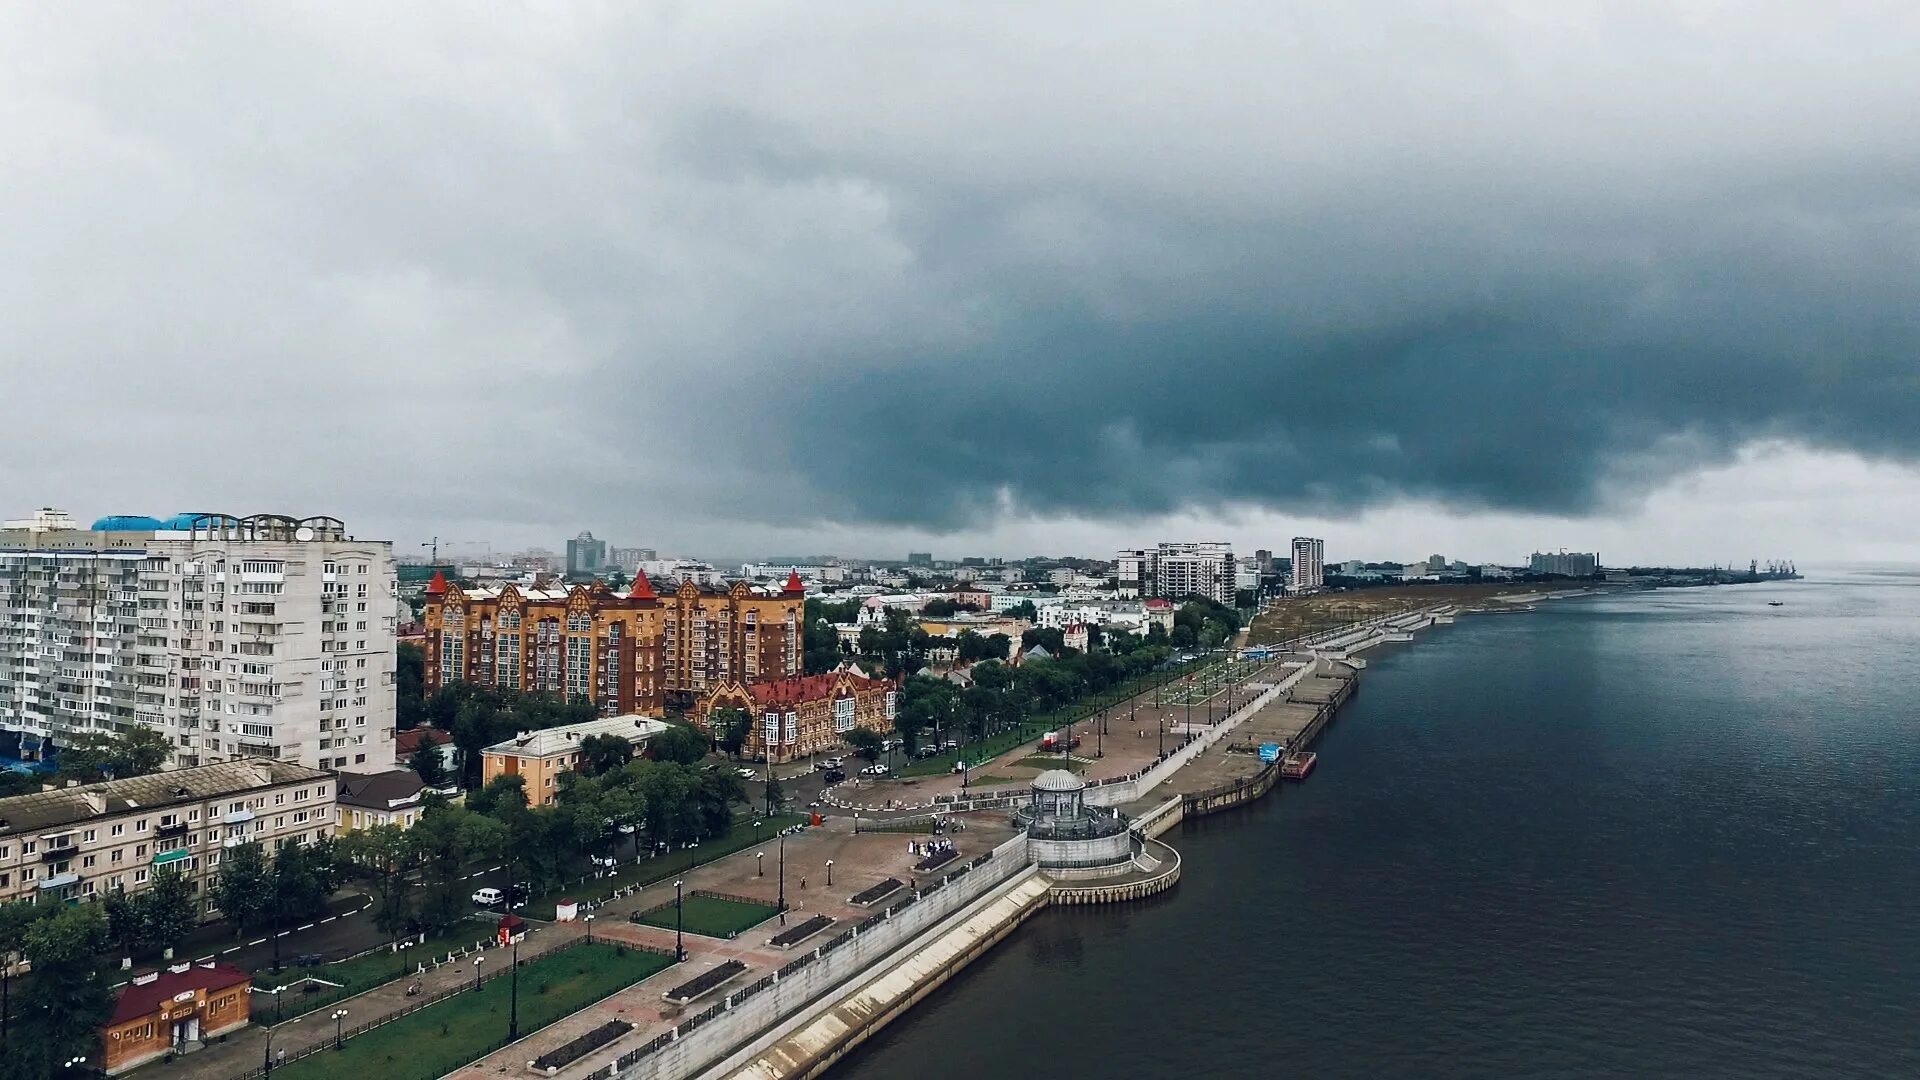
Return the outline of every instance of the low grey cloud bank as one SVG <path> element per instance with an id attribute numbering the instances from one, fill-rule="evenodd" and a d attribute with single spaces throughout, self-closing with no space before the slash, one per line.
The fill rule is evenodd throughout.
<path id="1" fill-rule="evenodd" d="M 588 519 L 697 539 L 771 518 L 938 530 L 1002 516 L 1102 518 L 1263 508 L 1331 516 L 1410 499 L 1457 508 L 1568 515 L 1616 512 L 1659 484 L 1770 439 L 1911 463 L 1920 449 L 1916 308 L 1920 145 L 1903 135 L 1918 90 L 1907 7 L 1395 3 L 1287 11 L 1271 5 L 973 7 L 942 12 L 892 7 L 663 5 L 498 12 L 325 8 L 184 19 L 147 7 L 5 13 L 0 233 L 17 257 L 0 268 L 0 371 L 21 395 L 88 407 L 16 409 L 1 492 L 15 505 L 74 490 L 162 505 L 329 503 L 406 528 L 454 520 L 479 530 Z M 127 468 L 129 445 L 175 451 Z"/>

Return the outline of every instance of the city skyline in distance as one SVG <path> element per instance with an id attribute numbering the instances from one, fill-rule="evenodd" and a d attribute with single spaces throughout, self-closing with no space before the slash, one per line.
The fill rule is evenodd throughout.
<path id="1" fill-rule="evenodd" d="M 1920 559 L 1918 507 L 1911 166 L 1879 138 L 1905 115 L 1920 75 L 1866 44 L 1911 36 L 1915 15 L 1892 9 L 1853 20 L 1572 2 L 1520 18 L 1491 10 L 1420 22 L 1390 3 L 1283 14 L 1222 6 L 1185 14 L 1178 39 L 1141 8 L 1067 5 L 996 20 L 851 6 L 830 26 L 805 9 L 597 10 L 560 25 L 510 13 L 336 6 L 309 13 L 6 12 L 0 34 L 34 62 L 5 65 L 9 239 L 32 256 L 0 269 L 9 311 L 0 374 L 36 405 L 13 418 L 0 515 L 54 505 L 81 516 L 270 508 L 334 514 L 403 554 L 436 535 L 554 548 L 583 527 L 618 544 L 693 554 L 1103 553 L 1168 537 L 1221 537 L 1242 551 L 1324 536 L 1328 558 L 1397 559 L 1432 550 L 1495 562 L 1564 546 L 1634 563 Z M 130 464 L 158 446 L 188 455 L 159 469 Z"/>

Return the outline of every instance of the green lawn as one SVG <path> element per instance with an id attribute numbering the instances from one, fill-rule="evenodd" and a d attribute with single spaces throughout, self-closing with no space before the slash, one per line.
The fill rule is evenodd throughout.
<path id="1" fill-rule="evenodd" d="M 1011 763 L 1013 767 L 1041 770 L 1065 769 L 1077 773 L 1084 772 L 1088 767 L 1088 763 L 1080 760 L 1063 758 L 1055 753 L 1046 752 L 1034 754 Z"/>
<path id="2" fill-rule="evenodd" d="M 279 1018 L 289 1019 L 360 993 L 412 971 L 416 963 L 443 956 L 452 949 L 466 948 L 493 935 L 493 924 L 478 919 L 465 921 L 446 934 L 431 937 L 402 951 L 401 957 L 385 950 L 338 963 L 308 968 L 286 966 L 277 976 L 267 968 L 254 972 L 254 986 L 270 991 L 275 984 L 288 987 L 281 995 Z M 256 1020 L 277 1022 L 270 996 L 256 998 Z M 294 982 L 308 975 L 341 987 L 322 987 L 310 994 Z M 291 961 L 293 953 L 290 948 L 282 961 Z"/>
<path id="3" fill-rule="evenodd" d="M 323 1080 L 351 1076 L 384 1080 L 432 1080 L 506 1045 L 511 978 L 495 978 L 478 990 L 466 992 L 348 1040 L 340 1051 L 326 1050 L 273 1070 L 282 1080 Z M 576 947 L 526 964 L 519 971 L 519 1031 L 524 1036 L 671 965 L 669 956 L 598 943 Z"/>
<path id="4" fill-rule="evenodd" d="M 558 900 L 568 898 L 582 901 L 605 899 L 616 889 L 630 884 L 649 885 L 662 880 L 670 880 L 697 866 L 712 862 L 774 837 L 783 828 L 809 820 L 805 815 L 788 813 L 765 818 L 740 818 L 726 836 L 706 841 L 696 848 L 674 851 L 667 855 L 635 864 L 628 862 L 612 876 L 564 886 L 535 897 L 521 913 L 530 918 L 551 921 L 555 916 L 555 905 Z M 630 859 L 630 847 L 619 849 L 615 854 Z M 753 824 L 754 819 L 763 821 L 758 831 Z"/>
<path id="5" fill-rule="evenodd" d="M 696 894 L 684 897 L 684 911 L 678 914 L 672 904 L 644 913 L 639 921 L 647 925 L 674 930 L 679 915 L 684 914 L 684 932 L 718 938 L 731 938 L 743 931 L 778 914 L 779 910 L 775 905 L 742 902 L 714 896 Z"/>

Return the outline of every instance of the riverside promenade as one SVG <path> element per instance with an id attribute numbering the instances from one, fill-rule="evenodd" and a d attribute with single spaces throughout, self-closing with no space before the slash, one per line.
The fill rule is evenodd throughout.
<path id="1" fill-rule="evenodd" d="M 1265 742 L 1301 750 L 1312 744 L 1357 683 L 1358 654 L 1382 642 L 1408 640 L 1442 613 L 1403 613 L 1389 627 L 1380 620 L 1345 626 L 1113 706 L 1075 729 L 1082 745 L 1066 757 L 1019 747 L 961 777 L 937 776 L 858 786 L 858 797 L 892 803 L 892 812 L 864 817 L 829 810 L 826 824 L 787 838 L 785 888 L 777 876 L 777 839 L 688 872 L 683 888 L 775 906 L 784 895 L 789 911 L 723 939 L 684 934 L 688 958 L 446 1075 L 459 1080 L 535 1075 L 581 1080 L 814 1077 L 1047 904 L 1118 903 L 1171 888 L 1181 873 L 1179 852 L 1157 838 L 1187 817 L 1264 796 L 1276 775 L 1257 755 Z M 1007 811 L 1028 798 L 1036 775 L 1065 765 L 1085 780 L 1088 805 L 1121 808 L 1134 822 L 1134 862 L 1099 880 L 1055 880 L 1037 867 Z M 628 921 L 628 914 L 672 904 L 671 881 L 611 900 L 594 911 L 593 940 L 673 952 L 674 930 Z M 139 1075 L 234 1080 L 262 1059 L 266 1033 L 252 1028 L 224 1044 Z M 398 983 L 344 1002 L 355 1025 L 407 1009 Z M 959 852 L 953 861 L 926 872 L 910 849 L 937 817 Z M 273 1046 L 296 1053 L 331 1036 L 322 1014 L 275 1030 Z M 741 967 L 722 984 L 685 1005 L 666 1001 L 666 991 L 730 961 Z M 587 933 L 586 924 L 543 924 L 522 948 L 522 958 L 569 944 Z M 422 975 L 429 994 L 471 979 L 471 966 L 456 962 Z M 409 1080 L 403 1061 L 353 1063 L 342 1053 L 340 1065 Z M 800 940 L 774 944 L 775 934 L 820 916 L 831 921 Z M 498 949 L 489 951 L 489 969 L 507 964 Z"/>

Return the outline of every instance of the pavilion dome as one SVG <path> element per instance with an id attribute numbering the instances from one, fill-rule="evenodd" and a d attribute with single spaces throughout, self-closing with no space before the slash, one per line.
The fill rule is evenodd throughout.
<path id="1" fill-rule="evenodd" d="M 1086 782 L 1072 772 L 1062 769 L 1054 769 L 1042 773 L 1032 782 L 1032 789 L 1036 791 L 1057 792 L 1075 792 L 1085 790 Z"/>

